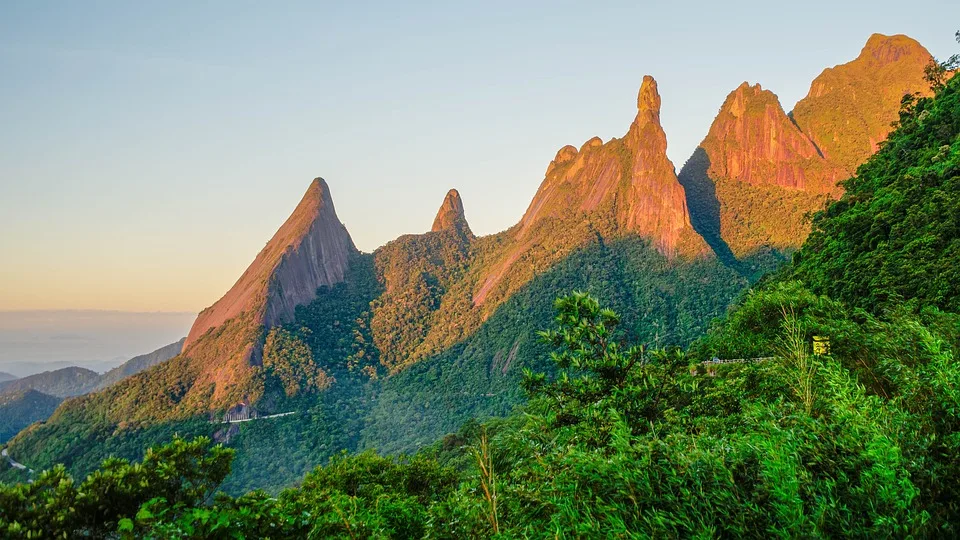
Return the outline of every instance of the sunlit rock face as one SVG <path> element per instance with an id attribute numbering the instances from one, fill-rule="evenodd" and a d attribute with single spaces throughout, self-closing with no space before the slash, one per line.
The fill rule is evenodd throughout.
<path id="1" fill-rule="evenodd" d="M 897 117 L 904 94 L 930 94 L 923 72 L 932 57 L 919 43 L 905 36 L 872 35 L 857 60 L 826 70 L 814 80 L 809 93 L 788 116 L 774 93 L 746 82 L 728 95 L 705 138 L 678 175 L 686 190 L 695 228 L 707 238 L 714 250 L 739 258 L 767 250 L 788 251 L 799 247 L 810 231 L 809 215 L 823 208 L 829 198 L 838 198 L 843 192 L 838 183 L 854 174 L 857 167 L 877 150 L 878 142 L 885 139 Z"/>

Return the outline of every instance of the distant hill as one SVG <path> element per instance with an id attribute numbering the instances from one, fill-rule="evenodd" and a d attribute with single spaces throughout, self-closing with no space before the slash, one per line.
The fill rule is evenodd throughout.
<path id="1" fill-rule="evenodd" d="M 160 348 L 150 353 L 134 357 L 127 361 L 123 364 L 105 373 L 101 377 L 95 389 L 98 390 L 113 384 L 125 378 L 136 374 L 148 368 L 174 357 L 180 353 L 186 338 L 183 338 L 178 341 Z"/>
<path id="2" fill-rule="evenodd" d="M 0 443 L 4 442 L 24 428 L 34 423 L 48 419 L 64 399 L 97 391 L 175 356 L 181 351 L 185 338 L 165 346 L 150 353 L 135 357 L 102 375 L 85 368 L 73 366 L 19 378 L 0 372 Z"/>
<path id="3" fill-rule="evenodd" d="M 33 389 L 22 389 L 0 395 L 0 444 L 4 443 L 24 428 L 33 423 L 48 418 L 62 401 L 62 399 Z"/>
<path id="4" fill-rule="evenodd" d="M 0 394 L 4 394 L 32 389 L 61 398 L 71 397 L 87 393 L 95 389 L 101 376 L 92 370 L 78 367 L 68 367 L 61 369 L 48 371 L 14 380 L 0 383 Z"/>
<path id="5" fill-rule="evenodd" d="M 28 389 L 32 389 L 61 398 L 76 396 L 102 389 L 152 366 L 174 357 L 181 352 L 185 338 L 160 348 L 147 354 L 137 356 L 101 375 L 92 370 L 81 367 L 73 366 L 48 371 L 20 378 L 0 372 L 0 395 Z"/>

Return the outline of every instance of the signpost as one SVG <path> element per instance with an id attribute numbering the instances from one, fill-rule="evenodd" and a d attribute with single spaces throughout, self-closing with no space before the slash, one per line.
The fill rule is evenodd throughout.
<path id="1" fill-rule="evenodd" d="M 827 336 L 813 336 L 813 352 L 815 356 L 824 356 L 830 354 L 830 338 Z"/>

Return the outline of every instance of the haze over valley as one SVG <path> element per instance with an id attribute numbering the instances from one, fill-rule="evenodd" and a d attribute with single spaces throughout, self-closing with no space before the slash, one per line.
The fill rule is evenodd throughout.
<path id="1" fill-rule="evenodd" d="M 132 357 L 155 349 L 184 337 L 196 317 L 196 313 L 149 313 L 67 310 L 63 311 L 0 311 L 0 371 L 22 377 L 43 371 L 71 366 L 79 366 L 99 372 L 107 371 Z"/>

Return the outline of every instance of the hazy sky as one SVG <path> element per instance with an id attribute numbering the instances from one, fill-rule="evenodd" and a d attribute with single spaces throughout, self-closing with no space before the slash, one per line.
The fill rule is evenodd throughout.
<path id="1" fill-rule="evenodd" d="M 153 351 L 178 340 L 186 334 L 195 317 L 194 313 L 138 313 L 107 311 L 0 311 L 0 371 L 19 376 L 70 366 L 80 366 L 103 372 L 135 356 Z"/>
<path id="2" fill-rule="evenodd" d="M 659 80 L 670 156 L 678 168 L 701 140 L 726 94 L 746 79 L 775 91 L 788 111 L 822 69 L 855 58 L 870 33 L 907 33 L 942 58 L 958 49 L 952 35 L 960 24 L 960 2 L 951 1 L 707 2 L 447 2 L 57 2 L 5 0 L 0 11 L 0 309 L 93 309 L 197 311 L 223 295 L 287 216 L 315 176 L 327 178 L 339 213 L 359 247 L 367 252 L 400 234 L 427 231 L 447 188 L 459 188 L 473 231 L 487 235 L 517 222 L 558 148 L 599 136 L 606 140 L 624 134 L 635 113 L 635 96 L 644 73 Z"/>

